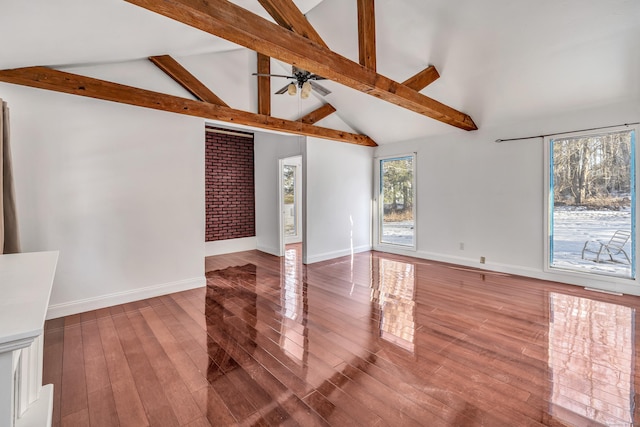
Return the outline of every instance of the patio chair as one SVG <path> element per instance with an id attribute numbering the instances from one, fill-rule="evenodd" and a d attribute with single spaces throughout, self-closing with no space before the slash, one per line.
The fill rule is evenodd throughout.
<path id="1" fill-rule="evenodd" d="M 595 262 L 600 263 L 600 256 L 605 252 L 609 257 L 611 261 L 615 261 L 613 257 L 623 253 L 628 263 L 631 264 L 630 259 L 624 248 L 625 244 L 630 240 L 631 233 L 623 230 L 616 230 L 609 242 L 605 242 L 598 240 L 590 240 L 586 241 L 582 251 L 582 259 L 585 259 L 585 253 L 592 253 L 596 255 Z"/>

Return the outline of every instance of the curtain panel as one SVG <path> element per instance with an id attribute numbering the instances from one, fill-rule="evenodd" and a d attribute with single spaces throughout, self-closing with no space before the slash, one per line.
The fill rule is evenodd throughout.
<path id="1" fill-rule="evenodd" d="M 0 225 L 0 254 L 16 253 L 20 251 L 19 243 L 16 206 L 15 203 L 15 192 L 13 179 L 10 144 L 9 110 L 6 102 L 0 99 L 2 110 L 0 116 Z"/>

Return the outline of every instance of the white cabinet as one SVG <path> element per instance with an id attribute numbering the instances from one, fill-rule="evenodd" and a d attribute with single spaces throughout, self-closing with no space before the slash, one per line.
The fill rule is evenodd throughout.
<path id="1" fill-rule="evenodd" d="M 45 320 L 59 252 L 38 252 L 32 253 L 0 255 L 0 426 L 20 427 L 51 426 L 53 394 L 53 385 L 42 386 L 43 333 Z"/>

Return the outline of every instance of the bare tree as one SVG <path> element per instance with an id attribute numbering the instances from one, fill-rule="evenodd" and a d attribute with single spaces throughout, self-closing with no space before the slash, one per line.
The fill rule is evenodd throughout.
<path id="1" fill-rule="evenodd" d="M 623 131 L 589 136 L 558 139 L 553 141 L 553 170 L 554 202 L 560 204 L 584 205 L 597 200 L 605 202 L 628 196 L 631 190 L 631 131 Z"/>

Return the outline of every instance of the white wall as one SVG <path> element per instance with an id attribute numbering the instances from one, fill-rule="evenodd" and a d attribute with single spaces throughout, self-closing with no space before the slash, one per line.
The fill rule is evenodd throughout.
<path id="1" fill-rule="evenodd" d="M 303 161 L 303 170 L 306 188 L 303 196 L 306 200 L 306 211 L 304 244 L 306 248 L 306 263 L 311 263 L 346 255 L 371 249 L 371 206 L 372 184 L 372 161 L 374 150 L 369 147 L 365 147 L 314 138 L 307 138 L 306 151 Z"/>
<path id="2" fill-rule="evenodd" d="M 55 317 L 193 287 L 204 285 L 204 122 L 200 119 L 107 102 L 5 84 L 0 84 L 0 97 L 8 101 L 11 111 L 12 142 L 20 232 L 23 251 L 60 250 L 60 255 L 48 317 Z M 127 80 L 128 69 L 110 65 L 98 73 L 113 80 Z"/>
<path id="3" fill-rule="evenodd" d="M 279 231 L 280 212 L 279 199 L 279 159 L 302 154 L 305 137 L 290 136 L 272 133 L 256 132 L 254 136 L 255 182 L 256 230 L 256 245 L 258 250 L 278 256 L 280 255 L 281 241 L 282 237 Z"/>
<path id="4" fill-rule="evenodd" d="M 380 146 L 376 150 L 376 157 L 417 152 L 417 252 L 398 252 L 425 258 L 478 267 L 622 292 L 640 294 L 637 283 L 608 279 L 583 278 L 571 275 L 544 272 L 543 189 L 544 166 L 543 143 L 541 139 L 494 143 L 496 139 L 578 130 L 588 128 L 640 121 L 640 105 L 636 103 L 609 106 L 591 110 L 577 111 L 554 117 L 537 119 L 493 129 L 483 129 L 472 132 L 456 132 L 445 136 Z M 479 263 L 480 256 L 486 256 L 486 266 Z M 464 250 L 460 250 L 460 243 L 464 243 Z"/>

